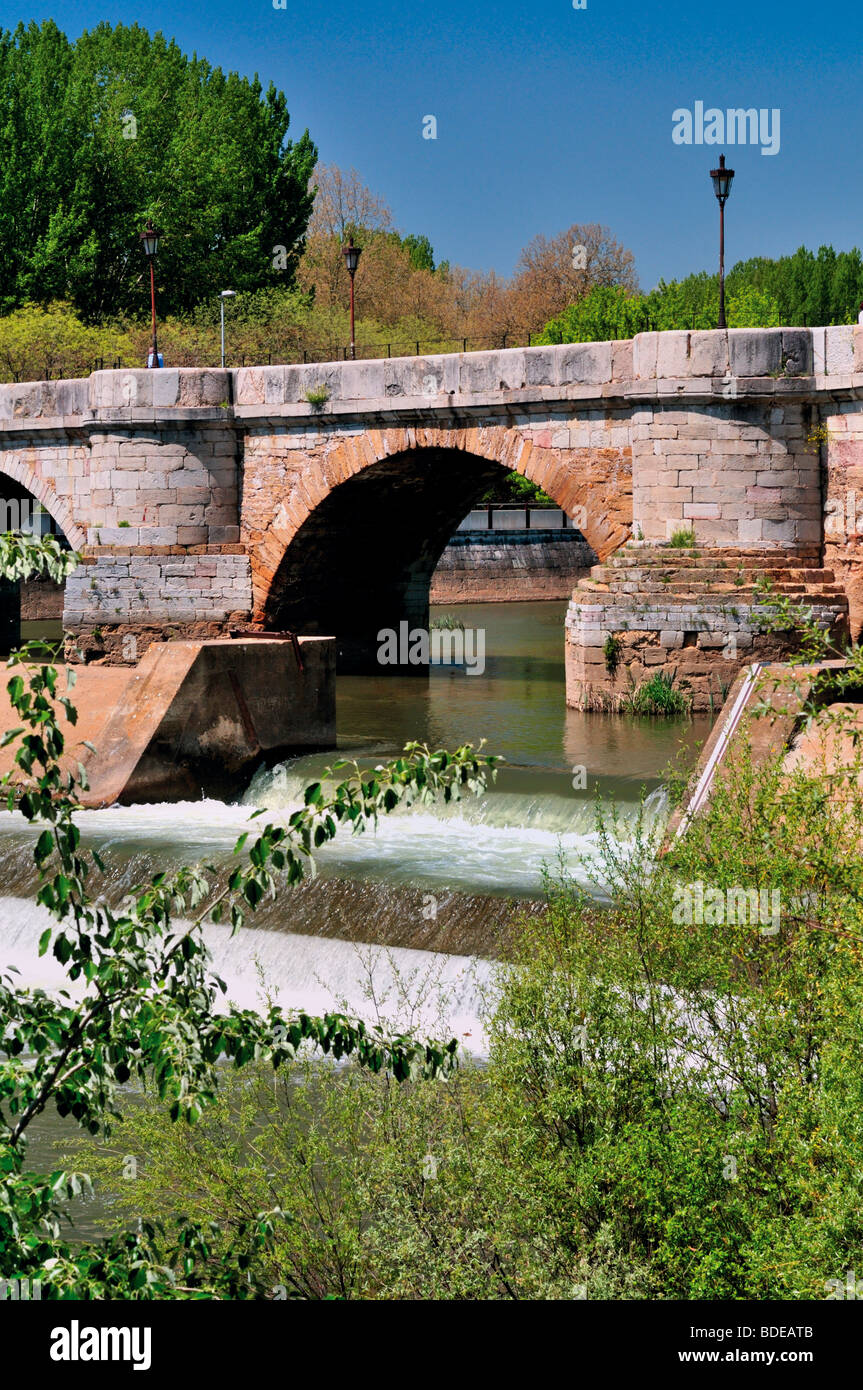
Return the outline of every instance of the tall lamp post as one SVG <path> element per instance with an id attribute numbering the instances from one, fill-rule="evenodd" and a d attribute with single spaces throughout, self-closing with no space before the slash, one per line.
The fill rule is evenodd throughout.
<path id="1" fill-rule="evenodd" d="M 353 245 L 352 235 L 347 243 L 342 249 L 350 279 L 350 359 L 355 360 L 355 334 L 354 317 L 355 311 L 354 288 L 354 278 L 362 249 Z"/>
<path id="2" fill-rule="evenodd" d="M 225 368 L 225 300 L 232 297 L 235 297 L 237 292 L 232 290 L 224 290 L 220 292 L 220 315 L 221 337 L 221 367 Z"/>
<path id="3" fill-rule="evenodd" d="M 725 154 L 720 155 L 719 168 L 712 170 L 710 176 L 713 182 L 715 194 L 719 203 L 720 213 L 719 291 L 719 312 L 718 329 L 726 329 L 725 304 L 724 258 L 724 206 L 730 194 L 731 186 L 734 176 L 734 171 L 725 167 Z"/>
<path id="4" fill-rule="evenodd" d="M 147 366 L 156 368 L 159 364 L 156 323 L 154 278 L 154 261 L 158 248 L 160 233 L 152 227 L 151 219 L 148 219 L 147 227 L 140 234 L 143 250 L 149 262 L 150 276 L 152 341 Z"/>

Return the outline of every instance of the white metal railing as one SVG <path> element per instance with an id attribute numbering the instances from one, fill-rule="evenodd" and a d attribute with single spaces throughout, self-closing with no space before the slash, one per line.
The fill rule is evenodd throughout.
<path id="1" fill-rule="evenodd" d="M 562 530 L 575 529 L 570 519 L 562 509 L 553 507 L 517 506 L 493 504 L 473 508 L 458 526 L 458 531 L 496 531 L 507 532 L 529 530 Z"/>

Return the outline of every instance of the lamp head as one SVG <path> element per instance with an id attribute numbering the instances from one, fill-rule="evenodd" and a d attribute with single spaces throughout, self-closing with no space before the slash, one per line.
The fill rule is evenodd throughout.
<path id="1" fill-rule="evenodd" d="M 153 227 L 149 218 L 146 228 L 140 233 L 140 237 L 145 255 L 149 258 L 154 257 L 158 250 L 159 241 L 161 233 Z"/>
<path id="2" fill-rule="evenodd" d="M 719 168 L 710 171 L 710 176 L 713 182 L 715 194 L 721 205 L 727 200 L 731 190 L 731 186 L 734 176 L 734 170 L 725 168 L 725 154 L 720 155 Z"/>
<path id="3" fill-rule="evenodd" d="M 342 247 L 342 254 L 344 255 L 348 272 L 353 277 L 356 271 L 361 253 L 361 248 L 355 246 L 351 236 L 347 244 Z"/>

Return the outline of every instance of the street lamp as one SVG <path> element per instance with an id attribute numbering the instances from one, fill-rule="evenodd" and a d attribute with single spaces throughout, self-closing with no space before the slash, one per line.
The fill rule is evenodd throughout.
<path id="1" fill-rule="evenodd" d="M 222 290 L 220 294 L 221 339 L 221 367 L 225 368 L 225 315 L 224 311 L 226 299 L 236 296 L 237 291 L 229 290 Z"/>
<path id="2" fill-rule="evenodd" d="M 347 245 L 342 247 L 342 253 L 345 258 L 346 265 L 350 278 L 350 359 L 355 360 L 354 295 L 354 278 L 362 248 L 354 246 L 351 235 Z"/>
<path id="3" fill-rule="evenodd" d="M 151 219 L 148 219 L 147 227 L 140 234 L 143 250 L 149 262 L 150 273 L 151 303 L 152 342 L 147 367 L 157 367 L 159 363 L 157 340 L 155 304 L 154 271 L 154 262 L 159 243 L 160 233 L 152 227 Z"/>
<path id="4" fill-rule="evenodd" d="M 715 194 L 719 203 L 720 213 L 719 301 L 719 314 L 718 329 L 726 329 L 725 306 L 724 260 L 724 206 L 730 194 L 731 186 L 734 176 L 734 171 L 725 167 L 725 154 L 720 155 L 719 168 L 711 171 L 710 176 L 713 182 Z"/>

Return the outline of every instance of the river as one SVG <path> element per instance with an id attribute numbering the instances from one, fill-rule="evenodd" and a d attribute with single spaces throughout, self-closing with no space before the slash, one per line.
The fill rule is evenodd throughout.
<path id="1" fill-rule="evenodd" d="M 428 679 L 382 675 L 341 677 L 337 689 L 338 751 L 301 757 L 271 770 L 261 768 L 235 803 L 207 800 L 81 812 L 78 818 L 85 841 L 98 847 L 108 866 L 107 891 L 116 899 L 158 868 L 201 860 L 226 863 L 252 809 L 263 805 L 279 815 L 299 804 L 302 788 L 338 756 L 373 762 L 396 756 L 411 738 L 443 748 L 486 738 L 487 750 L 504 758 L 496 781 L 484 795 L 449 806 L 413 807 L 382 819 L 377 830 L 356 837 L 346 833 L 319 854 L 319 877 L 264 906 L 253 920 L 255 931 L 315 938 L 300 947 L 272 940 L 265 951 L 287 986 L 294 971 L 290 953 L 320 951 L 325 975 L 333 981 L 337 943 L 364 942 L 399 949 L 428 949 L 465 956 L 496 956 L 515 901 L 529 908 L 543 897 L 543 871 L 561 868 L 589 887 L 596 846 L 596 796 L 615 800 L 625 822 L 634 818 L 644 792 L 652 815 L 663 813 L 662 772 L 682 748 L 691 762 L 710 727 L 707 720 L 675 721 L 579 713 L 564 706 L 563 602 L 466 605 L 450 610 L 467 626 L 485 630 L 485 670 L 475 675 L 462 668 L 432 667 Z M 0 866 L 6 895 L 2 929 L 6 957 L 24 965 L 39 926 L 29 899 L 33 884 L 32 835 L 17 814 L 0 813 Z"/>
<path id="2" fill-rule="evenodd" d="M 565 603 L 464 604 L 449 610 L 467 626 L 485 630 L 485 669 L 477 675 L 458 668 L 433 667 L 428 677 L 340 677 L 337 691 L 338 753 L 309 755 L 272 770 L 260 769 L 233 805 L 211 800 L 80 812 L 83 840 L 97 847 L 107 862 L 106 892 L 115 899 L 159 868 L 191 861 L 227 862 L 253 807 L 264 806 L 279 814 L 297 804 L 302 788 L 338 756 L 374 762 L 397 755 L 411 739 L 449 748 L 485 737 L 488 750 L 506 759 L 486 794 L 451 806 L 414 807 L 383 818 L 376 832 L 343 836 L 319 855 L 319 877 L 265 905 L 239 935 L 208 927 L 216 967 L 240 1005 L 259 1000 L 262 980 L 284 1006 L 318 1011 L 334 1004 L 393 1025 L 447 1030 L 481 1051 L 480 1000 L 516 910 L 540 910 L 544 871 L 566 871 L 589 888 L 596 857 L 595 796 L 616 800 L 624 825 L 633 819 L 646 792 L 651 816 L 663 814 L 662 771 L 681 749 L 691 763 L 710 726 L 707 720 L 667 721 L 578 713 L 565 707 L 563 649 Z M 17 814 L 0 813 L 0 864 L 4 893 L 0 913 L 4 965 L 16 965 L 27 982 L 59 985 L 61 970 L 49 957 L 37 960 L 34 947 L 47 920 L 33 903 L 32 834 Z M 46 1117 L 36 1137 L 37 1152 L 61 1132 L 55 1119 Z"/>

